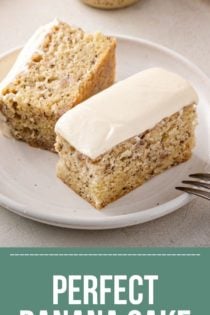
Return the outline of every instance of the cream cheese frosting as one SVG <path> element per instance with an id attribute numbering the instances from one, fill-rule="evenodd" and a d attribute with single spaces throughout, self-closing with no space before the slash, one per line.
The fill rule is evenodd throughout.
<path id="1" fill-rule="evenodd" d="M 24 47 L 21 51 L 16 60 L 13 66 L 7 75 L 4 79 L 0 84 L 0 91 L 6 87 L 10 82 L 14 80 L 17 75 L 27 69 L 27 65 L 34 53 L 39 52 L 40 54 L 39 48 L 41 44 L 45 37 L 52 28 L 58 24 L 59 24 L 59 20 L 58 19 L 54 19 L 53 21 L 49 23 L 38 28 L 34 34 L 32 36 L 27 42 Z"/>
<path id="2" fill-rule="evenodd" d="M 145 131 L 153 127 L 164 118 L 173 114 L 181 110 L 185 106 L 198 103 L 198 96 L 190 83 L 178 75 L 160 68 L 150 68 L 150 69 L 140 72 L 120 82 L 90 98 L 67 112 L 57 121 L 55 128 L 56 133 L 60 134 L 67 142 L 77 150 L 92 159 L 94 159 L 108 151 L 118 144 Z"/>

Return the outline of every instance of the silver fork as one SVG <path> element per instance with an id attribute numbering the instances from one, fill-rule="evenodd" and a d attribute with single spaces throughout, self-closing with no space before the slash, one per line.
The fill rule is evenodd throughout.
<path id="1" fill-rule="evenodd" d="M 175 188 L 182 191 L 201 197 L 205 199 L 210 200 L 210 173 L 198 173 L 194 174 L 190 174 L 189 176 L 198 180 L 183 180 L 182 183 L 187 184 L 188 184 L 194 187 L 195 188 L 187 187 L 181 187 L 183 186 L 175 187 Z"/>

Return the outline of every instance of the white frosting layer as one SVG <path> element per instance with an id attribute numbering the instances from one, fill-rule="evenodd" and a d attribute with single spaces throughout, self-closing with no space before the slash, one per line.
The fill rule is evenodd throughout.
<path id="1" fill-rule="evenodd" d="M 178 75 L 159 68 L 152 68 L 136 74 L 120 82 L 92 97 L 65 113 L 58 121 L 54 130 L 79 151 L 92 159 L 94 159 L 106 152 L 118 144 L 153 127 L 164 118 L 173 114 L 179 111 L 185 106 L 198 103 L 198 97 L 195 91 L 188 81 L 185 80 Z"/>
<path id="2" fill-rule="evenodd" d="M 120 82 L 92 97 L 65 113 L 57 122 L 54 130 L 79 151 L 92 159 L 94 159 L 106 152 L 118 144 L 153 127 L 164 118 L 171 115 L 180 110 L 185 106 L 198 102 L 198 97 L 195 91 L 188 81 L 185 80 L 178 75 L 159 68 L 152 68 L 136 74 Z"/>
<path id="3" fill-rule="evenodd" d="M 54 26 L 58 24 L 60 22 L 56 19 L 50 23 L 40 27 L 37 30 L 29 40 L 21 51 L 15 62 L 13 66 L 7 75 L 4 79 L 0 84 L 0 91 L 5 87 L 20 73 L 26 70 L 27 70 L 27 65 L 31 58 L 33 54 L 37 52 L 42 53 L 38 50 L 42 42 L 47 34 L 52 28 Z"/>

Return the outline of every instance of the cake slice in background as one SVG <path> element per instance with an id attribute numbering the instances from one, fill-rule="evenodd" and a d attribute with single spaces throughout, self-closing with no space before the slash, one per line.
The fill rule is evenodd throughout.
<path id="1" fill-rule="evenodd" d="M 90 34 L 86 33 L 80 29 L 72 27 L 65 23 L 56 20 L 51 23 L 40 28 L 36 32 L 28 42 L 21 52 L 15 64 L 5 79 L 0 85 L 0 113 L 2 118 L 10 130 L 11 135 L 17 139 L 25 141 L 31 145 L 50 150 L 54 150 L 55 137 L 54 128 L 56 122 L 61 115 L 82 101 L 113 84 L 115 77 L 115 48 L 116 44 L 115 39 L 105 36 L 99 33 Z"/>
<path id="2" fill-rule="evenodd" d="M 196 104 L 198 100 L 197 95 L 191 84 L 176 74 L 157 68 L 150 68 L 114 85 L 108 89 L 92 97 L 65 114 L 58 121 L 55 128 L 57 135 L 56 149 L 60 157 L 57 167 L 57 176 L 72 189 L 98 209 L 103 207 L 139 186 L 152 177 L 175 165 L 188 160 L 191 156 L 195 141 L 194 131 L 196 123 Z"/>

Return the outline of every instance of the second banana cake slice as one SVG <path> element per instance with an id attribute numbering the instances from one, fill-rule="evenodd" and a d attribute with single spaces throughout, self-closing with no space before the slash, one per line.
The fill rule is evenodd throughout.
<path id="1" fill-rule="evenodd" d="M 50 150 L 54 150 L 55 135 L 54 130 L 55 123 L 61 115 L 82 101 L 113 84 L 115 77 L 115 48 L 116 44 L 115 39 L 105 36 L 99 33 L 90 34 L 86 33 L 80 29 L 72 27 L 65 23 L 56 20 L 51 23 L 39 28 L 25 46 L 18 57 L 16 62 L 11 70 L 0 86 L 0 116 L 12 135 L 17 139 L 25 141 L 31 145 Z"/>
<path id="2" fill-rule="evenodd" d="M 130 77 L 97 94 L 63 115 L 55 125 L 57 136 L 56 149 L 60 157 L 57 167 L 57 176 L 77 193 L 97 208 L 101 208 L 136 188 L 152 177 L 175 165 L 188 160 L 191 156 L 195 141 L 194 132 L 196 121 L 196 105 L 198 101 L 197 95 L 190 83 L 178 75 L 159 68 L 151 68 Z"/>

